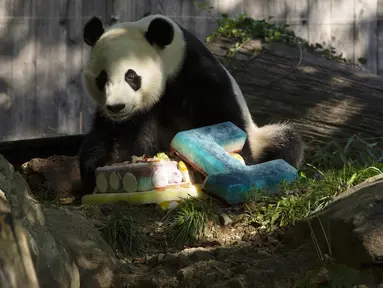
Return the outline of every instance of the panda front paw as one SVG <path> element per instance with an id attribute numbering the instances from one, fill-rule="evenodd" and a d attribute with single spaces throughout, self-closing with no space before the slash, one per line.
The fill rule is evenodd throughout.
<path id="1" fill-rule="evenodd" d="M 81 188 L 80 195 L 82 196 L 93 193 L 95 188 L 95 180 L 93 176 L 94 175 L 87 175 L 81 177 Z"/>
<path id="2" fill-rule="evenodd" d="M 94 137 L 92 138 L 90 134 L 84 141 L 80 150 L 79 157 L 80 174 L 81 182 L 81 189 L 79 192 L 80 196 L 93 193 L 96 183 L 95 172 L 97 168 L 105 165 L 107 160 L 108 150 L 109 146 L 105 143 Z"/>
<path id="3" fill-rule="evenodd" d="M 97 168 L 101 166 L 105 165 L 106 161 L 103 157 L 94 157 L 85 159 L 80 157 L 80 168 L 81 186 L 81 190 L 80 192 L 81 196 L 88 194 L 92 194 L 95 188 L 96 184 L 96 180 L 95 173 Z"/>

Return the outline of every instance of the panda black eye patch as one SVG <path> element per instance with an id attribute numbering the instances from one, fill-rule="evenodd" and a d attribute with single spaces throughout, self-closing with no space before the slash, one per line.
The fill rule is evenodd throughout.
<path id="1" fill-rule="evenodd" d="M 125 80 L 131 87 L 135 92 L 141 88 L 141 76 L 137 75 L 137 74 L 134 70 L 130 69 L 125 73 Z"/>
<path id="2" fill-rule="evenodd" d="M 96 85 L 100 92 L 103 92 L 106 84 L 108 80 L 108 76 L 105 70 L 102 70 L 96 79 L 95 78 Z"/>

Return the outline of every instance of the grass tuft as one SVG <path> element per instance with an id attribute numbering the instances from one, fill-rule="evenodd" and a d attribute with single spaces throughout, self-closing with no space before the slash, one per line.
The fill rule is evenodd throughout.
<path id="1" fill-rule="evenodd" d="M 167 229 L 169 242 L 176 245 L 185 245 L 205 235 L 206 230 L 210 221 L 216 221 L 215 207 L 210 197 L 205 197 L 203 198 L 191 198 L 185 199 L 181 205 L 170 211 L 168 213 L 165 217 L 165 221 Z"/>
<path id="2" fill-rule="evenodd" d="M 354 61 L 345 58 L 342 53 L 337 52 L 335 47 L 333 47 L 327 43 L 312 43 L 296 35 L 295 33 L 288 24 L 278 25 L 271 22 L 274 17 L 270 16 L 266 19 L 256 19 L 249 17 L 245 12 L 233 17 L 225 13 L 219 15 L 212 10 L 216 9 L 207 2 L 194 2 L 196 7 L 207 13 L 212 19 L 216 21 L 218 28 L 206 38 L 206 42 L 209 42 L 218 37 L 226 37 L 235 41 L 234 45 L 231 47 L 227 56 L 232 56 L 236 53 L 248 42 L 252 39 L 259 39 L 267 44 L 276 42 L 286 44 L 294 47 L 298 46 L 303 50 L 311 51 L 312 52 L 327 59 L 346 64 L 359 66 L 367 64 L 367 59 L 362 57 L 358 58 L 356 63 L 353 63 Z"/>
<path id="3" fill-rule="evenodd" d="M 333 140 L 325 144 L 314 140 L 308 143 L 309 149 L 306 154 L 307 162 L 314 166 L 319 167 L 323 170 L 334 169 L 343 169 L 344 165 L 348 164 L 352 166 L 361 167 L 371 166 L 377 163 L 383 163 L 383 149 L 380 143 L 382 143 L 383 137 L 367 138 L 363 138 L 358 135 L 354 135 L 348 138 Z"/>
<path id="4" fill-rule="evenodd" d="M 247 204 L 247 214 L 249 218 L 249 222 L 258 225 L 267 230 L 272 230 L 277 227 L 292 225 L 299 221 L 309 217 L 327 206 L 337 195 L 375 175 L 382 173 L 383 169 L 382 157 L 383 153 L 383 149 L 378 145 L 377 138 L 370 142 L 355 135 L 343 141 L 332 141 L 324 145 L 311 145 L 315 147 L 308 154 L 308 162 L 315 164 L 313 165 L 307 163 L 300 172 L 300 179 L 291 183 L 282 183 L 279 188 L 282 192 L 282 196 L 267 196 L 266 191 L 258 190 L 249 191 L 247 197 L 247 202 L 255 203 L 250 210 L 248 203 Z"/>
<path id="5" fill-rule="evenodd" d="M 108 217 L 100 231 L 103 237 L 110 246 L 115 250 L 127 255 L 135 256 L 140 255 L 146 251 L 146 246 L 147 240 L 145 235 L 139 228 L 139 226 L 135 219 L 130 215 L 113 215 Z"/>

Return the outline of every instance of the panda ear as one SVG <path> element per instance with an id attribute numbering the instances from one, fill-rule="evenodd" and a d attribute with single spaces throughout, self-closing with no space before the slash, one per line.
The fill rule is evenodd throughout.
<path id="1" fill-rule="evenodd" d="M 146 12 L 145 14 L 144 12 L 143 18 L 148 16 L 151 15 L 151 12 Z"/>
<path id="2" fill-rule="evenodd" d="M 90 46 L 93 47 L 98 40 L 104 32 L 105 31 L 101 19 L 95 16 L 94 16 L 85 24 L 83 32 L 83 38 L 85 43 Z"/>
<path id="3" fill-rule="evenodd" d="M 147 31 L 145 35 L 147 40 L 151 45 L 155 44 L 163 48 L 168 45 L 172 43 L 174 36 L 174 29 L 172 23 L 162 18 L 154 18 L 150 23 Z"/>

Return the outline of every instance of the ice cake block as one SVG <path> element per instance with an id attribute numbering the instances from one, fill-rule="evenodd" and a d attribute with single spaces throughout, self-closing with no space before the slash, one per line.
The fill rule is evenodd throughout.
<path id="1" fill-rule="evenodd" d="M 245 143 L 247 136 L 245 132 L 230 122 L 225 122 L 219 124 L 181 132 L 174 137 L 171 143 L 171 148 L 178 156 L 186 161 L 197 170 L 206 176 L 203 187 L 203 190 L 210 195 L 218 197 L 230 204 L 243 203 L 247 192 L 253 188 L 257 189 L 264 188 L 271 192 L 275 190 L 274 188 L 283 181 L 290 182 L 298 177 L 298 173 L 296 169 L 283 160 L 279 159 L 247 167 L 244 161 L 240 161 L 230 154 L 241 151 Z"/>
<path id="2" fill-rule="evenodd" d="M 186 166 L 181 163 L 181 171 L 179 167 L 180 165 L 177 161 L 163 160 L 135 163 L 121 163 L 97 168 L 95 172 L 96 176 L 96 193 L 108 193 L 121 192 L 126 193 L 139 192 L 153 190 L 164 190 L 168 188 L 190 187 L 191 183 L 187 171 Z"/>
<path id="3" fill-rule="evenodd" d="M 175 207 L 175 203 L 182 202 L 184 198 L 195 197 L 199 197 L 201 192 L 201 185 L 192 185 L 190 175 L 186 165 L 181 161 L 172 161 L 166 156 L 167 160 L 151 158 L 143 159 L 133 163 L 126 162 L 100 167 L 96 169 L 96 186 L 93 194 L 83 196 L 82 203 L 87 204 L 104 204 L 120 202 L 126 202 L 132 204 L 159 204 L 164 209 L 170 209 Z M 144 157 L 134 157 L 138 159 Z"/>
<path id="4" fill-rule="evenodd" d="M 88 194 L 83 196 L 81 200 L 82 204 L 110 204 L 122 202 L 128 203 L 132 205 L 155 204 L 161 204 L 163 206 L 169 203 L 176 201 L 181 201 L 184 199 L 191 197 L 200 197 L 202 192 L 201 191 L 201 185 L 192 185 L 189 187 L 167 188 L 165 191 L 153 190 L 141 192 L 125 193 L 106 193 Z"/>
<path id="5" fill-rule="evenodd" d="M 266 188 L 271 193 L 275 192 L 275 188 L 283 181 L 290 182 L 298 178 L 298 173 L 296 169 L 285 161 L 281 159 L 278 159 L 255 165 L 242 167 L 241 169 L 214 173 L 209 175 L 205 180 L 203 184 L 203 190 L 207 193 L 221 199 L 230 204 L 236 204 L 244 202 L 246 194 L 251 188 L 255 189 Z"/>
<path id="6" fill-rule="evenodd" d="M 247 138 L 247 134 L 243 130 L 236 126 L 231 122 L 224 122 L 219 124 L 207 126 L 195 129 L 184 131 L 177 133 L 170 144 L 171 148 L 178 156 L 186 161 L 197 170 L 205 176 L 214 173 L 230 170 L 235 170 L 242 169 L 246 167 L 244 163 L 236 159 L 228 153 L 241 152 Z"/>

